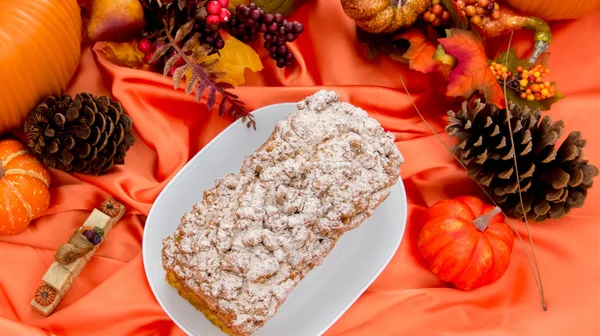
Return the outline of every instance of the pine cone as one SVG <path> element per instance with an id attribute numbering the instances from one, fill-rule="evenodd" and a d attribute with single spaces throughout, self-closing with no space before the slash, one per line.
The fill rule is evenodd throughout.
<path id="1" fill-rule="evenodd" d="M 100 175 L 106 173 L 115 165 L 123 164 L 126 153 L 135 141 L 132 131 L 132 120 L 124 113 L 120 104 L 105 96 L 95 97 L 86 93 L 76 94 L 74 99 L 69 96 L 50 96 L 42 103 L 29 112 L 25 127 L 29 141 L 28 145 L 42 162 L 49 167 L 59 169 L 70 173 L 74 172 L 83 174 Z"/>
<path id="2" fill-rule="evenodd" d="M 548 115 L 542 119 L 540 110 L 530 111 L 526 106 L 523 110 L 516 104 L 509 102 L 510 119 L 515 147 L 513 153 L 506 117 L 506 110 L 482 103 L 478 98 L 470 108 L 467 102 L 463 103 L 461 111 L 455 112 L 449 111 L 449 125 L 445 128 L 449 135 L 458 137 L 458 143 L 452 150 L 468 168 L 469 176 L 481 184 L 508 215 L 518 218 L 525 217 L 541 221 L 551 218 L 556 219 L 565 215 L 573 208 L 580 208 L 584 203 L 588 189 L 592 187 L 594 177 L 598 175 L 598 169 L 583 158 L 583 149 L 587 143 L 581 137 L 581 132 L 572 132 L 558 149 L 556 145 L 563 132 L 564 123 L 560 121 L 553 123 Z M 519 189 L 519 182 L 521 187 L 524 209 L 520 206 Z M 514 163 L 515 151 L 519 176 L 518 181 Z"/>

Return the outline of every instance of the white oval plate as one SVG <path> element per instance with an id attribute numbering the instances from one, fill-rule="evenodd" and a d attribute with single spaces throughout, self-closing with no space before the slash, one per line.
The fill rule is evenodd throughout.
<path id="1" fill-rule="evenodd" d="M 406 196 L 403 184 L 400 178 L 388 198 L 378 207 L 373 215 L 357 228 L 344 234 L 322 264 L 311 271 L 290 294 L 275 316 L 258 331 L 254 336 L 310 336 L 323 334 L 351 306 L 379 275 L 394 255 L 404 235 L 407 212 Z M 191 210 L 193 205 L 201 200 L 204 190 L 212 188 L 216 179 L 230 173 L 238 172 L 245 156 L 251 154 L 267 140 L 277 123 L 296 109 L 296 103 L 282 103 L 261 108 L 253 112 L 258 126 L 256 131 L 249 129 L 239 120 L 231 125 L 208 144 L 184 166 L 168 184 L 155 201 L 146 222 L 143 239 L 143 258 L 146 275 L 153 293 L 162 307 L 172 320 L 187 334 L 201 336 L 223 336 L 224 334 L 183 298 L 165 280 L 166 274 L 162 266 L 162 240 L 173 233 L 184 213 Z"/>

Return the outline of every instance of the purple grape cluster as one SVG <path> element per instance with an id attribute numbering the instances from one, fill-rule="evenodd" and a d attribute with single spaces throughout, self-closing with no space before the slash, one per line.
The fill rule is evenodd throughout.
<path id="1" fill-rule="evenodd" d="M 296 21 L 293 22 L 285 20 L 281 14 L 267 14 L 254 3 L 246 5 L 237 5 L 235 14 L 229 21 L 229 31 L 233 36 L 246 43 L 257 39 L 259 33 L 262 33 L 265 40 L 264 47 L 268 51 L 271 58 L 275 60 L 278 67 L 282 68 L 294 62 L 294 57 L 287 47 L 287 42 L 294 42 L 304 30 L 303 25 Z"/>
<path id="2" fill-rule="evenodd" d="M 263 10 L 257 7 L 256 3 L 251 3 L 247 6 L 243 5 L 238 5 L 236 8 L 235 14 L 229 21 L 228 26 L 230 33 L 238 39 L 245 43 L 256 40 L 261 31 L 261 27 L 264 26 L 263 19 L 265 14 Z"/>
<path id="3" fill-rule="evenodd" d="M 279 68 L 282 68 L 290 64 L 294 61 L 294 57 L 287 47 L 287 42 L 292 42 L 296 40 L 300 33 L 302 33 L 304 29 L 303 25 L 297 21 L 291 22 L 284 19 L 281 14 L 265 14 L 263 21 L 265 26 L 264 37 L 265 41 L 264 46 L 270 53 L 270 57 L 276 61 Z"/>
<path id="4" fill-rule="evenodd" d="M 213 47 L 213 52 L 217 51 L 224 48 L 225 43 L 222 37 L 218 31 L 204 24 L 196 23 L 194 27 L 194 31 L 197 32 L 200 43 L 203 44 L 209 45 Z"/>
<path id="5" fill-rule="evenodd" d="M 102 238 L 96 231 L 87 229 L 83 233 L 83 234 L 89 242 L 90 242 L 94 245 L 96 245 L 100 243 L 102 239 Z"/>

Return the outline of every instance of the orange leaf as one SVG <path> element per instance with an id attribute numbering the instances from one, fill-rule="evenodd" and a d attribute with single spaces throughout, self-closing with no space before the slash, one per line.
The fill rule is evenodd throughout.
<path id="1" fill-rule="evenodd" d="M 456 58 L 459 63 L 449 75 L 449 82 L 446 94 L 453 97 L 461 96 L 468 99 L 472 94 L 478 90 L 482 91 L 487 102 L 495 105 L 501 108 L 505 108 L 505 101 L 503 92 L 488 64 L 488 59 L 485 52 L 484 47 L 480 40 L 472 32 L 456 29 L 450 29 L 451 37 L 438 39 L 445 49 L 445 53 Z"/>
<path id="2" fill-rule="evenodd" d="M 401 34 L 396 35 L 392 38 L 393 42 L 401 39 L 406 40 L 410 43 L 410 46 L 402 57 L 409 61 L 409 68 L 424 73 L 428 73 L 438 71 L 447 77 L 448 74 L 451 68 L 447 65 L 433 58 L 437 48 L 437 45 L 427 39 L 422 30 L 416 29 L 411 29 Z"/>

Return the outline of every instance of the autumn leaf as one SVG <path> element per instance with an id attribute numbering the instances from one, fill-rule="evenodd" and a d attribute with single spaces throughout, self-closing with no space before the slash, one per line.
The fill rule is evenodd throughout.
<path id="1" fill-rule="evenodd" d="M 395 35 L 392 39 L 393 41 L 406 40 L 410 45 L 404 54 L 402 55 L 404 59 L 408 60 L 409 68 L 423 73 L 438 72 L 442 73 L 446 78 L 452 67 L 451 66 L 433 58 L 434 55 L 437 49 L 437 44 L 427 39 L 423 31 L 418 29 L 411 29 L 400 34 Z"/>
<path id="2" fill-rule="evenodd" d="M 245 83 L 245 69 L 247 68 L 254 72 L 262 71 L 263 65 L 258 54 L 254 50 L 253 48 L 225 32 L 220 32 L 226 45 L 219 52 L 211 55 L 201 57 L 198 61 L 205 62 L 214 59 L 218 59 L 215 69 L 220 72 L 224 72 L 226 74 L 217 80 L 217 82 L 224 82 L 236 86 Z"/>
<path id="3" fill-rule="evenodd" d="M 103 48 L 103 52 L 105 53 L 108 60 L 115 64 L 132 68 L 141 68 L 144 64 L 144 53 L 138 50 L 137 45 L 137 41 L 133 40 L 132 41 L 123 43 L 107 42 Z"/>
<path id="4" fill-rule="evenodd" d="M 557 89 L 555 89 L 555 93 L 553 97 L 542 100 L 535 100 L 531 101 L 521 98 L 520 92 L 507 85 L 506 94 L 508 100 L 512 101 L 522 108 L 526 106 L 533 110 L 538 109 L 545 111 L 550 109 L 553 104 L 564 98 L 564 95 Z M 508 53 L 504 52 L 500 53 L 495 62 L 506 66 L 509 71 L 516 73 L 516 69 L 520 66 L 527 69 L 538 64 L 541 64 L 547 67 L 547 62 L 549 55 L 548 53 L 541 55 L 533 65 L 527 60 L 519 58 L 514 49 L 510 48 Z M 551 82 L 551 85 L 555 86 L 555 82 Z M 489 64 L 493 61 L 489 60 Z"/>
<path id="5" fill-rule="evenodd" d="M 482 92 L 487 102 L 495 105 L 500 108 L 505 108 L 505 100 L 503 92 L 488 64 L 488 60 L 482 43 L 479 38 L 471 32 L 457 29 L 450 29 L 451 37 L 438 39 L 442 45 L 446 54 L 455 57 L 458 63 L 449 75 L 449 81 L 446 93 L 448 96 L 457 97 L 461 96 L 468 99 L 474 93 L 478 90 Z"/>

